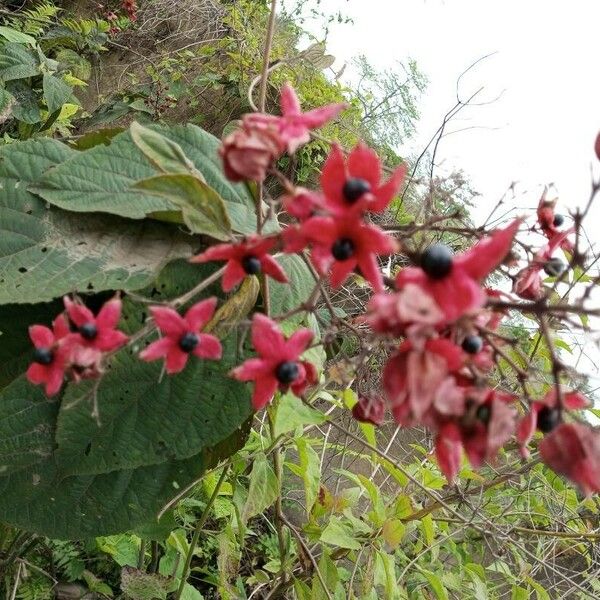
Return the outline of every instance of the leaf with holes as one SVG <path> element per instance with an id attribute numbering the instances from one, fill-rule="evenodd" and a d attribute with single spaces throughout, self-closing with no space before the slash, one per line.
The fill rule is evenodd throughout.
<path id="1" fill-rule="evenodd" d="M 107 215 L 89 215 L 84 219 L 77 215 L 50 207 L 28 191 L 27 186 L 36 181 L 46 169 L 66 160 L 76 152 L 54 140 L 41 139 L 11 144 L 0 149 L 0 303 L 32 303 L 48 301 L 73 291 L 99 291 L 109 289 L 135 290 L 146 286 L 167 262 L 175 258 L 192 254 L 189 238 L 172 227 L 148 221 L 135 223 Z"/>
<path id="2" fill-rule="evenodd" d="M 141 219 L 156 212 L 177 211 L 180 207 L 167 199 L 152 194 L 136 192 L 132 187 L 136 182 L 157 175 L 150 163 L 134 142 L 130 132 L 126 131 L 114 138 L 109 146 L 97 146 L 87 151 L 74 155 L 67 161 L 48 172 L 35 186 L 34 191 L 55 206 L 77 212 L 106 212 L 134 219 Z M 152 130 L 157 131 L 178 145 L 202 175 L 207 183 L 224 201 L 234 230 L 246 234 L 255 232 L 255 218 L 254 199 L 246 186 L 230 182 L 225 178 L 218 155 L 219 140 L 205 131 L 192 125 L 174 127 L 152 126 Z M 275 221 L 269 221 L 264 230 L 268 232 L 276 230 L 278 226 Z"/>

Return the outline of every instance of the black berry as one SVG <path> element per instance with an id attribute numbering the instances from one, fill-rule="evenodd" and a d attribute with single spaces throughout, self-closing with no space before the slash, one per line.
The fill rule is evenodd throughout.
<path id="1" fill-rule="evenodd" d="M 561 275 L 567 266 L 558 258 L 551 258 L 546 262 L 544 266 L 544 270 L 549 276 L 553 277 L 557 277 Z"/>
<path id="2" fill-rule="evenodd" d="M 182 351 L 188 353 L 193 351 L 197 346 L 199 342 L 199 338 L 195 333 L 191 332 L 186 332 L 179 340 L 179 346 Z"/>
<path id="3" fill-rule="evenodd" d="M 248 255 L 243 258 L 241 262 L 244 270 L 247 274 L 252 275 L 257 274 L 261 272 L 261 264 L 260 260 L 256 256 Z"/>
<path id="4" fill-rule="evenodd" d="M 352 240 L 348 238 L 339 238 L 333 245 L 331 251 L 335 259 L 341 261 L 349 259 L 354 253 L 355 248 L 354 244 Z"/>
<path id="5" fill-rule="evenodd" d="M 476 354 L 481 350 L 483 346 L 483 342 L 482 338 L 476 335 L 469 335 L 463 340 L 462 345 L 462 349 L 466 352 L 470 354 Z"/>
<path id="6" fill-rule="evenodd" d="M 36 348 L 34 352 L 34 361 L 40 364 L 44 365 L 48 365 L 52 363 L 54 356 L 52 350 L 48 348 L 43 347 L 41 348 Z"/>
<path id="7" fill-rule="evenodd" d="M 491 408 L 486 404 L 479 406 L 476 412 L 476 416 L 478 420 L 487 425 L 490 419 L 491 413 Z"/>
<path id="8" fill-rule="evenodd" d="M 366 180 L 359 178 L 350 178 L 345 183 L 343 187 L 342 194 L 347 202 L 352 203 L 360 199 L 363 195 L 371 190 L 371 186 Z"/>
<path id="9" fill-rule="evenodd" d="M 281 384 L 287 385 L 291 383 L 296 380 L 299 375 L 299 367 L 297 363 L 292 361 L 286 361 L 279 364 L 276 369 L 275 373 L 276 377 Z"/>
<path id="10" fill-rule="evenodd" d="M 546 406 L 539 411 L 537 418 L 537 427 L 542 433 L 547 433 L 553 430 L 561 421 L 561 414 L 559 409 Z"/>
<path id="11" fill-rule="evenodd" d="M 90 341 L 96 338 L 98 332 L 96 324 L 91 322 L 88 322 L 79 327 L 79 332 L 83 338 Z"/>
<path id="12" fill-rule="evenodd" d="M 556 227 L 561 227 L 564 223 L 564 216 L 560 214 L 556 214 L 553 221 L 553 225 Z"/>
<path id="13" fill-rule="evenodd" d="M 421 256 L 420 265 L 424 272 L 430 277 L 434 279 L 441 279 L 448 275 L 452 269 L 452 252 L 448 247 L 442 244 L 434 244 L 423 252 Z"/>

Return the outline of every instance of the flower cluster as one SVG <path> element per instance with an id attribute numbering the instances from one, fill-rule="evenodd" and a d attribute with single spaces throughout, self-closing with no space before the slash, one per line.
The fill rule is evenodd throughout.
<path id="1" fill-rule="evenodd" d="M 221 281 L 223 292 L 230 292 L 248 276 L 265 277 L 286 285 L 290 279 L 275 256 L 279 253 L 297 254 L 314 266 L 317 294 L 328 286 L 339 289 L 353 273 L 362 277 L 373 290 L 366 314 L 358 319 L 359 325 L 370 329 L 368 342 L 381 342 L 388 352 L 382 374 L 382 395 L 362 392 L 351 412 L 357 420 L 380 426 L 388 409 L 399 426 L 425 425 L 434 435 L 437 464 L 450 482 L 460 472 L 463 452 L 474 468 L 494 459 L 505 444 L 514 436 L 525 458 L 536 430 L 546 435 L 539 445 L 540 456 L 551 468 L 577 482 L 586 495 L 600 491 L 600 434 L 590 426 L 567 417 L 568 412 L 587 407 L 588 401 L 579 393 L 556 385 L 540 400 L 531 402 L 527 411 L 519 411 L 520 399 L 516 394 L 490 384 L 490 372 L 510 341 L 499 330 L 516 298 L 510 294 L 490 287 L 488 277 L 502 266 L 505 272 L 516 263 L 513 242 L 525 219 L 517 218 L 505 226 L 482 234 L 468 250 L 456 254 L 446 244 L 434 243 L 418 251 L 402 248 L 413 263 L 384 280 L 379 259 L 401 250 L 397 239 L 373 223 L 373 216 L 386 210 L 399 191 L 407 171 L 403 164 L 386 175 L 377 154 L 361 142 L 347 155 L 335 144 L 322 168 L 319 191 L 296 187 L 276 170 L 276 162 L 284 152 L 293 153 L 310 139 L 310 131 L 336 117 L 344 105 L 334 104 L 303 113 L 294 90 L 286 84 L 281 93 L 281 116 L 254 113 L 243 117 L 240 127 L 225 139 L 220 149 L 225 174 L 230 180 L 262 182 L 270 172 L 283 183 L 284 195 L 276 205 L 286 211 L 285 228 L 279 233 L 261 234 L 261 201 L 257 201 L 257 234 L 214 245 L 189 260 L 193 263 L 224 262 Z M 122 304 L 118 297 L 105 303 L 96 317 L 83 303 L 65 297 L 65 314 L 58 315 L 51 329 L 37 324 L 30 328 L 35 358 L 26 375 L 33 383 L 45 385 L 48 396 L 58 393 L 65 378 L 76 380 L 102 375 L 105 356 L 126 344 L 128 337 L 117 329 Z M 300 397 L 320 379 L 316 367 L 303 357 L 315 338 L 312 330 L 300 328 L 286 338 L 277 320 L 256 312 L 251 323 L 251 343 L 257 354 L 232 370 L 230 376 L 242 382 L 253 382 L 252 404 L 257 411 L 267 406 L 278 392 L 290 392 Z M 182 315 L 172 306 L 151 306 L 153 325 L 162 335 L 139 353 L 143 361 L 164 360 L 167 374 L 181 373 L 190 359 L 221 360 L 221 341 L 209 332 L 217 304 L 216 297 L 198 301 Z M 572 253 L 571 230 L 561 229 L 565 221 L 544 193 L 537 209 L 537 228 L 548 241 L 513 278 L 513 294 L 526 300 L 540 300 L 544 295 L 541 272 L 557 277 L 566 266 L 553 255 L 559 248 Z"/>
<path id="2" fill-rule="evenodd" d="M 96 316 L 84 305 L 65 296 L 64 301 L 66 311 L 55 318 L 51 329 L 42 325 L 34 325 L 29 328 L 30 337 L 34 346 L 34 360 L 27 372 L 27 378 L 36 385 L 43 384 L 47 395 L 52 396 L 58 393 L 66 376 L 75 381 L 85 378 L 95 378 L 101 374 L 104 355 L 121 347 L 127 342 L 128 337 L 116 328 L 121 316 L 121 299 L 115 298 L 106 302 Z"/>

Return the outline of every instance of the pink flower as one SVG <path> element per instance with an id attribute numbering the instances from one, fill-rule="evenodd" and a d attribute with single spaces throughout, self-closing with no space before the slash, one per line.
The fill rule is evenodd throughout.
<path id="1" fill-rule="evenodd" d="M 437 338 L 427 340 L 421 347 L 417 347 L 410 341 L 403 342 L 396 354 L 388 360 L 383 373 L 383 382 L 389 406 L 397 423 L 403 425 L 412 425 L 418 423 L 435 425 L 435 417 L 429 413 L 434 409 L 435 415 L 461 415 L 464 405 L 463 392 L 456 385 L 452 373 L 457 372 L 465 363 L 465 355 L 460 348 L 447 339 Z"/>
<path id="2" fill-rule="evenodd" d="M 410 325 L 433 326 L 440 322 L 444 319 L 444 315 L 432 297 L 425 293 L 418 285 L 409 283 L 401 290 L 392 294 L 384 293 L 375 294 L 370 300 L 367 306 L 368 315 L 365 319 L 374 331 L 381 333 L 387 333 L 395 335 L 400 335 L 404 334 L 406 327 Z"/>
<path id="3" fill-rule="evenodd" d="M 233 182 L 248 180 L 260 182 L 264 180 L 268 170 L 281 155 L 283 150 L 276 128 L 272 127 L 250 127 L 244 124 L 242 128 L 236 130 L 224 139 L 219 152 L 222 159 L 226 177 Z"/>
<path id="4" fill-rule="evenodd" d="M 513 292 L 521 298 L 529 300 L 537 300 L 543 296 L 542 289 L 543 290 L 541 274 L 542 265 L 534 263 L 524 268 L 517 274 L 513 284 Z"/>
<path id="5" fill-rule="evenodd" d="M 293 194 L 288 194 L 283 199 L 283 206 L 288 213 L 301 221 L 308 219 L 322 209 L 324 205 L 324 200 L 321 195 L 306 189 L 298 187 Z"/>
<path id="6" fill-rule="evenodd" d="M 446 322 L 451 322 L 463 315 L 474 311 L 482 307 L 486 300 L 486 294 L 480 283 L 504 260 L 510 250 L 515 234 L 522 220 L 517 219 L 507 227 L 481 240 L 469 250 L 454 257 L 446 246 L 439 244 L 431 245 L 421 256 L 421 267 L 409 267 L 402 270 L 396 277 L 396 287 L 402 290 L 408 283 L 420 286 L 423 291 L 431 296 L 444 314 Z"/>
<path id="7" fill-rule="evenodd" d="M 378 426 L 383 423 L 385 414 L 385 404 L 382 398 L 373 396 L 359 396 L 358 402 L 352 407 L 352 414 L 355 419 L 360 422 L 369 423 Z"/>
<path id="8" fill-rule="evenodd" d="M 351 151 L 346 162 L 341 148 L 337 145 L 333 145 L 331 152 L 323 168 L 321 179 L 321 184 L 326 200 L 327 207 L 335 214 L 344 215 L 349 213 L 358 214 L 366 210 L 377 212 L 383 211 L 390 203 L 399 190 L 406 174 L 406 165 L 402 165 L 395 169 L 390 178 L 385 182 L 381 181 L 382 169 L 380 161 L 376 153 L 364 144 L 360 143 Z"/>
<path id="9" fill-rule="evenodd" d="M 69 327 L 62 313 L 54 320 L 52 330 L 42 325 L 34 325 L 29 327 L 29 335 L 35 347 L 34 361 L 29 367 L 26 374 L 29 381 L 36 385 L 45 384 L 45 391 L 47 396 L 53 396 L 60 390 L 64 377 L 68 357 L 70 350 L 70 343 L 64 343 L 69 336 Z"/>
<path id="10" fill-rule="evenodd" d="M 587 407 L 589 404 L 589 400 L 579 392 L 575 391 L 562 393 L 562 408 L 558 404 L 558 400 L 555 386 L 553 387 L 542 400 L 532 403 L 529 412 L 520 420 L 517 430 L 517 440 L 520 446 L 521 454 L 526 458 L 530 457 L 527 445 L 532 438 L 537 428 L 544 433 L 548 433 L 554 429 L 562 420 L 562 409 L 575 410 Z"/>
<path id="11" fill-rule="evenodd" d="M 248 275 L 255 275 L 262 272 L 282 283 L 289 282 L 285 272 L 272 256 L 267 253 L 274 248 L 278 241 L 275 237 L 264 238 L 254 235 L 246 238 L 240 242 L 229 244 L 220 244 L 210 247 L 204 252 L 190 259 L 194 263 L 201 263 L 213 261 L 227 261 L 226 267 L 222 281 L 222 287 L 224 291 L 228 292 Z"/>
<path id="12" fill-rule="evenodd" d="M 127 342 L 128 336 L 116 329 L 121 316 L 122 303 L 120 299 L 116 297 L 104 304 L 96 317 L 88 308 L 79 303 L 73 301 L 65 295 L 64 304 L 69 318 L 77 330 L 76 343 L 81 346 L 94 349 L 103 352 L 109 352 L 117 349 Z"/>
<path id="13" fill-rule="evenodd" d="M 249 114 L 244 117 L 244 123 L 251 127 L 276 126 L 280 142 L 286 147 L 288 152 L 292 154 L 301 146 L 310 141 L 310 130 L 320 127 L 334 118 L 345 108 L 346 104 L 342 103 L 331 104 L 303 113 L 296 93 L 290 83 L 285 83 L 281 91 L 280 102 L 282 115 L 280 117 L 258 113 Z"/>
<path id="14" fill-rule="evenodd" d="M 383 280 L 377 260 L 377 255 L 387 255 L 395 253 L 398 246 L 396 240 L 385 233 L 375 226 L 366 224 L 355 218 L 338 218 L 317 216 L 309 219 L 302 224 L 296 234 L 298 242 L 312 242 L 311 259 L 320 274 L 325 276 L 331 269 L 330 282 L 334 288 L 340 287 L 352 272 L 358 267 L 360 273 L 371 285 L 375 291 L 383 291 Z M 299 250 L 290 243 L 290 238 L 286 235 L 286 252 Z M 294 231 L 291 227 L 287 231 Z"/>
<path id="15" fill-rule="evenodd" d="M 543 439 L 539 446 L 541 456 L 544 463 L 556 472 L 566 477 L 578 485 L 584 495 L 589 496 L 600 491 L 600 432 L 583 423 L 562 423 Z"/>
<path id="16" fill-rule="evenodd" d="M 317 374 L 314 366 L 309 362 L 300 360 L 300 356 L 306 349 L 313 339 L 313 332 L 304 328 L 298 329 L 286 340 L 276 322 L 263 315 L 258 313 L 254 315 L 252 326 L 252 343 L 260 358 L 247 359 L 243 364 L 235 368 L 231 373 L 234 378 L 241 381 L 255 381 L 252 402 L 255 410 L 261 409 L 273 399 L 275 393 L 278 389 L 284 391 L 291 389 L 295 395 L 301 396 L 309 385 L 314 385 L 317 381 Z"/>
<path id="17" fill-rule="evenodd" d="M 466 399 L 464 412 L 461 417 L 449 419 L 439 427 L 435 443 L 435 452 L 441 470 L 449 482 L 453 481 L 459 469 L 462 449 L 464 449 L 472 466 L 477 469 L 486 461 L 493 460 L 499 450 L 514 433 L 515 423 L 515 411 L 510 404 L 515 400 L 512 395 L 489 389 L 480 390 L 472 388 L 464 391 Z"/>
<path id="18" fill-rule="evenodd" d="M 140 359 L 147 361 L 152 361 L 165 357 L 166 370 L 168 374 L 178 373 L 184 369 L 191 354 L 203 359 L 219 360 L 222 355 L 221 343 L 215 336 L 200 332 L 213 316 L 217 303 L 217 298 L 210 298 L 197 303 L 190 308 L 183 317 L 175 310 L 171 308 L 158 306 L 150 307 L 150 311 L 159 330 L 163 333 L 164 337 L 152 343 L 140 353 Z"/>
<path id="19" fill-rule="evenodd" d="M 556 237 L 562 235 L 558 243 L 555 243 L 555 247 L 561 246 L 564 251 L 572 252 L 574 248 L 573 244 L 560 229 L 564 222 L 564 216 L 555 213 L 555 207 L 557 202 L 556 198 L 552 200 L 547 200 L 547 188 L 545 188 L 538 205 L 537 212 L 538 223 L 543 233 L 549 240 L 551 244 L 555 242 Z M 567 233 L 572 233 L 572 229 Z"/>

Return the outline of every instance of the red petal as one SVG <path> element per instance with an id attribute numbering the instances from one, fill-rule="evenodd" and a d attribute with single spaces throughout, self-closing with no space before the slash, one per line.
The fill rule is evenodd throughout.
<path id="1" fill-rule="evenodd" d="M 222 347 L 219 339 L 212 335 L 206 334 L 200 334 L 198 337 L 200 342 L 193 352 L 193 354 L 201 358 L 219 360 L 222 356 Z"/>
<path id="2" fill-rule="evenodd" d="M 336 202 L 340 203 L 344 202 L 342 194 L 342 190 L 346 180 L 346 173 L 344 157 L 342 150 L 337 144 L 334 144 L 328 157 L 323 167 L 321 177 L 321 186 L 325 196 Z"/>
<path id="3" fill-rule="evenodd" d="M 238 260 L 232 259 L 227 263 L 222 280 L 222 287 L 223 291 L 227 292 L 231 290 L 246 277 L 246 273 Z"/>
<path id="4" fill-rule="evenodd" d="M 469 313 L 482 307 L 486 300 L 486 295 L 483 290 L 476 281 L 472 279 L 459 269 L 453 269 L 453 272 L 447 277 L 441 280 L 427 280 L 423 286 L 423 289 L 432 296 L 437 304 L 443 312 L 448 322 L 451 322 L 463 315 Z"/>
<path id="5" fill-rule="evenodd" d="M 217 304 L 217 297 L 213 297 L 199 302 L 192 306 L 186 313 L 184 318 L 187 323 L 189 329 L 194 332 L 198 331 L 213 317 Z"/>
<path id="6" fill-rule="evenodd" d="M 253 317 L 252 328 L 252 343 L 254 347 L 261 356 L 276 359 L 280 357 L 284 354 L 286 349 L 284 337 L 278 325 L 273 321 L 264 315 L 257 312 Z"/>
<path id="7" fill-rule="evenodd" d="M 270 255 L 264 255 L 261 259 L 261 264 L 262 270 L 265 274 L 270 276 L 277 281 L 283 283 L 287 283 L 288 279 L 286 273 L 276 260 Z"/>
<path id="8" fill-rule="evenodd" d="M 274 366 L 271 361 L 267 361 L 259 358 L 252 358 L 247 360 L 241 365 L 231 371 L 231 376 L 240 381 L 248 381 L 260 378 L 272 372 Z"/>
<path id="9" fill-rule="evenodd" d="M 357 265 L 357 261 L 355 257 L 344 261 L 334 261 L 331 267 L 331 271 L 329 280 L 331 285 L 334 289 L 338 288 L 345 282 L 349 275 L 353 272 Z"/>
<path id="10" fill-rule="evenodd" d="M 447 364 L 447 369 L 450 371 L 457 371 L 462 367 L 465 361 L 465 354 L 461 348 L 448 339 L 442 338 L 429 339 L 425 346 L 427 351 L 435 353 L 444 358 Z"/>
<path id="11" fill-rule="evenodd" d="M 189 354 L 184 352 L 180 349 L 178 345 L 172 344 L 170 349 L 166 357 L 166 369 L 167 373 L 172 374 L 177 373 L 183 370 L 186 366 Z"/>
<path id="12" fill-rule="evenodd" d="M 338 236 L 338 226 L 335 220 L 330 217 L 312 217 L 304 222 L 301 227 L 302 234 L 311 241 L 326 245 L 330 245 L 334 243 Z"/>
<path id="13" fill-rule="evenodd" d="M 532 408 L 529 413 L 522 418 L 518 424 L 517 429 L 517 441 L 521 448 L 521 453 L 525 459 L 529 457 L 529 452 L 526 447 L 534 435 L 537 425 L 537 415 L 539 411 Z"/>
<path id="14" fill-rule="evenodd" d="M 29 367 L 26 373 L 27 378 L 32 384 L 38 385 L 46 382 L 49 375 L 49 370 L 47 366 L 42 365 L 38 363 L 32 363 Z"/>
<path id="15" fill-rule="evenodd" d="M 102 307 L 96 319 L 96 324 L 99 329 L 114 329 L 120 320 L 122 307 L 122 301 L 118 298 L 113 298 L 113 299 L 105 303 Z"/>
<path id="16" fill-rule="evenodd" d="M 572 410 L 576 410 L 586 408 L 591 405 L 590 400 L 585 396 L 579 392 L 575 391 L 563 394 L 563 403 L 566 408 Z"/>
<path id="17" fill-rule="evenodd" d="M 238 255 L 236 246 L 233 244 L 220 244 L 209 247 L 206 251 L 191 258 L 189 262 L 200 263 L 214 261 L 228 260 Z"/>
<path id="18" fill-rule="evenodd" d="M 351 237 L 358 238 L 360 246 L 360 252 L 369 252 L 375 254 L 379 254 L 386 255 L 394 253 L 398 250 L 398 244 L 397 240 L 377 227 L 372 225 L 367 225 L 356 229 Z"/>
<path id="19" fill-rule="evenodd" d="M 40 325 L 33 325 L 29 327 L 29 335 L 33 343 L 36 348 L 47 348 L 53 345 L 55 338 L 53 332 L 47 327 Z"/>
<path id="20" fill-rule="evenodd" d="M 371 190 L 375 190 L 379 185 L 381 173 L 381 164 L 376 152 L 361 142 L 350 153 L 348 159 L 348 169 L 349 175 L 353 178 L 360 178 L 370 182 Z"/>
<path id="21" fill-rule="evenodd" d="M 129 339 L 127 335 L 120 331 L 116 330 L 100 330 L 97 337 L 93 342 L 94 347 L 104 352 L 110 352 L 124 345 Z"/>
<path id="22" fill-rule="evenodd" d="M 380 212 L 387 208 L 390 203 L 397 194 L 405 178 L 407 170 L 407 166 L 403 164 L 397 167 L 387 182 L 374 192 L 375 200 L 369 205 L 369 209 L 375 212 Z"/>
<path id="23" fill-rule="evenodd" d="M 314 333 L 305 327 L 294 332 L 285 343 L 285 352 L 281 360 L 297 360 L 310 344 L 314 337 Z"/>
<path id="24" fill-rule="evenodd" d="M 297 115 L 301 113 L 301 106 L 297 94 L 289 82 L 286 82 L 281 89 L 280 101 L 281 111 L 284 116 Z"/>
<path id="25" fill-rule="evenodd" d="M 65 337 L 70 334 L 69 326 L 65 317 L 62 313 L 55 318 L 53 322 L 53 328 L 55 340 L 59 340 Z"/>
<path id="26" fill-rule="evenodd" d="M 375 255 L 363 253 L 358 259 L 358 265 L 363 276 L 370 284 L 375 292 L 383 292 L 384 286 L 383 278 Z"/>
<path id="27" fill-rule="evenodd" d="M 171 338 L 165 337 L 152 343 L 139 354 L 140 359 L 147 361 L 151 361 L 166 357 L 172 346 L 176 344 Z"/>
<path id="28" fill-rule="evenodd" d="M 478 281 L 482 280 L 497 267 L 501 264 L 510 250 L 515 236 L 522 221 L 521 219 L 516 219 L 507 227 L 495 232 L 490 236 L 484 238 L 476 244 L 468 251 L 454 259 L 454 269 L 459 267 L 465 271 L 469 276 Z"/>
<path id="29" fill-rule="evenodd" d="M 45 388 L 46 395 L 50 397 L 58 393 L 62 386 L 64 377 L 64 373 L 63 369 L 55 367 L 51 367 L 49 370 L 48 377 Z"/>
<path id="30" fill-rule="evenodd" d="M 153 306 L 150 307 L 150 311 L 158 328 L 167 336 L 179 338 L 187 329 L 187 323 L 176 310 L 167 307 Z"/>
<path id="31" fill-rule="evenodd" d="M 343 103 L 333 103 L 328 105 L 311 110 L 306 112 L 301 115 L 301 121 L 307 128 L 312 129 L 320 127 L 335 118 L 347 105 Z"/>
<path id="32" fill-rule="evenodd" d="M 95 320 L 93 313 L 86 307 L 78 303 L 73 302 L 68 296 L 64 296 L 64 304 L 70 319 L 73 323 L 79 327 L 86 323 L 93 322 L 94 324 Z"/>
<path id="33" fill-rule="evenodd" d="M 312 248 L 310 256 L 312 262 L 319 274 L 323 275 L 327 274 L 333 262 L 335 262 L 333 256 L 332 256 L 330 247 L 325 245 L 317 245 Z"/>
<path id="34" fill-rule="evenodd" d="M 278 387 L 278 381 L 273 377 L 264 377 L 256 380 L 252 398 L 252 403 L 255 410 L 260 410 L 272 400 Z"/>
<path id="35" fill-rule="evenodd" d="M 435 442 L 435 453 L 440 469 L 449 482 L 453 482 L 460 468 L 461 463 L 462 451 L 461 436 L 458 427 L 453 423 L 448 423 L 441 427 Z"/>

